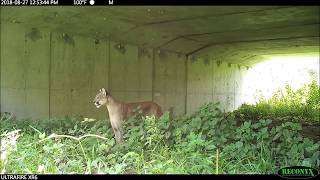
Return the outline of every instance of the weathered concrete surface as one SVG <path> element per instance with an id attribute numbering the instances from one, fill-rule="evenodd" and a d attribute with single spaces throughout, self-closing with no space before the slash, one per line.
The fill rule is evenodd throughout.
<path id="1" fill-rule="evenodd" d="M 187 112 L 190 113 L 194 111 L 194 110 L 202 105 L 207 102 L 211 102 L 213 99 L 213 72 L 213 62 L 212 60 L 208 58 L 203 58 L 205 59 L 198 58 L 200 59 L 188 59 L 187 70 L 187 75 L 188 79 L 187 84 Z"/>
<path id="2" fill-rule="evenodd" d="M 251 66 L 264 59 L 261 56 L 268 55 L 290 54 L 319 52 L 320 40 L 318 34 L 313 37 L 303 37 L 284 39 L 278 39 L 262 40 L 246 42 L 234 42 L 230 43 L 211 46 L 207 48 L 201 50 L 191 55 L 193 58 L 202 57 L 209 57 L 214 59 L 218 59 L 222 61 L 227 63 L 240 64 L 244 66 Z"/>
<path id="3" fill-rule="evenodd" d="M 32 117 L 37 118 L 60 117 L 67 115 L 81 115 L 99 118 L 105 118 L 106 111 L 97 111 L 91 102 L 100 87 L 107 87 L 108 83 L 108 60 L 107 58 L 108 50 L 106 42 L 97 43 L 94 39 L 67 36 L 71 39 L 63 38 L 62 34 L 53 34 L 35 29 L 25 29 L 18 25 L 6 24 L 6 26 L 1 26 L 1 101 L 1 112 L 14 112 L 17 117 L 24 118 Z"/>
<path id="4" fill-rule="evenodd" d="M 245 100 L 249 98 L 247 97 L 251 95 L 244 91 L 242 90 L 246 88 L 244 88 L 243 83 L 245 79 L 246 75 L 247 74 L 249 69 L 248 70 L 246 66 L 242 66 L 238 64 L 239 65 L 231 65 L 233 66 L 234 76 L 234 98 L 235 96 L 234 103 L 234 109 L 236 109 L 241 106 L 241 104 L 247 101 Z"/>
<path id="5" fill-rule="evenodd" d="M 159 103 L 162 107 L 164 111 L 168 110 L 169 108 L 173 107 L 173 112 L 175 115 L 185 113 L 186 93 L 186 82 L 185 61 L 185 57 L 178 54 L 161 51 L 155 52 L 154 67 L 154 78 L 153 82 L 154 90 L 153 97 L 155 102 Z"/>
<path id="6" fill-rule="evenodd" d="M 16 7 L 1 7 L 1 52 L 0 67 L 1 71 L 0 112 L 14 112 L 19 117 L 62 117 L 66 115 L 81 115 L 88 117 L 103 119 L 107 114 L 105 109 L 96 109 L 91 102 L 99 88 L 105 87 L 118 99 L 126 102 L 150 100 L 157 101 L 165 110 L 174 106 L 174 114 L 190 113 L 205 102 L 212 101 L 220 101 L 222 108 L 227 111 L 237 108 L 249 95 L 242 89 L 255 87 L 253 83 L 242 87 L 244 79 L 249 67 L 267 55 L 298 53 L 319 53 L 319 7 L 314 7 L 238 6 L 214 6 L 206 7 L 197 6 L 193 7 L 94 7 L 90 8 L 72 7 L 30 7 L 26 8 Z"/>
<path id="7" fill-rule="evenodd" d="M 2 45 L 1 54 L 1 96 L 2 112 L 13 111 L 20 117 L 28 117 L 42 118 L 47 116 L 49 110 L 48 99 L 49 69 L 48 67 L 50 54 L 49 39 L 49 35 L 50 34 L 34 30 L 25 30 L 19 26 L 11 25 L 13 26 L 1 26 L 1 41 Z"/>
<path id="8" fill-rule="evenodd" d="M 130 102 L 144 100 L 148 101 L 152 100 L 152 53 L 150 50 L 146 50 L 144 55 L 138 47 L 130 45 L 121 45 L 112 41 L 110 44 L 110 86 L 109 90 L 111 94 L 121 101 Z"/>
<path id="9" fill-rule="evenodd" d="M 319 32 L 319 7 L 305 6 L 190 6 L 180 7 L 174 6 L 170 7 L 162 6 L 145 6 L 133 7 L 118 6 L 116 7 L 44 7 L 39 8 L 35 7 L 22 8 L 18 7 L 1 7 L 2 12 L 1 21 L 17 23 L 30 28 L 46 29 L 50 32 L 63 32 L 71 34 L 80 35 L 100 39 L 109 39 L 116 42 L 120 41 L 123 43 L 137 45 L 141 47 L 158 48 L 165 50 L 187 54 L 191 54 L 209 46 L 219 45 L 234 42 L 248 42 L 260 40 L 297 38 L 299 37 L 306 38 L 318 36 Z M 242 59 L 238 59 L 236 63 L 240 63 Z M 305 45 L 304 49 L 309 49 Z"/>
<path id="10" fill-rule="evenodd" d="M 25 109 L 25 117 L 32 117 L 41 118 L 46 117 L 49 111 L 49 96 L 48 92 L 49 88 L 49 66 L 48 66 L 50 59 L 50 33 L 46 32 L 41 32 L 36 29 L 32 29 L 27 31 L 25 37 L 25 56 L 23 60 L 25 68 L 25 75 L 24 77 L 26 82 L 25 87 L 26 104 Z"/>
<path id="11" fill-rule="evenodd" d="M 165 112 L 170 107 L 174 107 L 174 114 L 180 114 L 185 112 L 185 94 L 186 88 L 185 59 L 184 55 L 166 52 L 157 53 L 151 49 L 141 48 L 131 45 L 122 45 L 118 49 L 118 43 L 77 36 L 65 33 L 51 33 L 36 29 L 25 29 L 18 25 L 9 24 L 2 29 L 1 35 L 6 38 L 2 39 L 1 60 L 1 98 L 2 112 L 12 112 L 19 118 L 60 118 L 79 115 L 93 118 L 104 119 L 107 114 L 106 108 L 96 109 L 92 102 L 94 97 L 100 88 L 104 87 L 117 99 L 124 102 L 145 101 L 154 100 L 160 104 Z"/>
<path id="12" fill-rule="evenodd" d="M 50 78 L 50 117 L 56 117 L 62 115 L 78 115 L 81 111 L 81 115 L 85 116 L 90 115 L 89 110 L 94 110 L 92 103 L 95 94 L 92 92 L 97 92 L 98 89 L 94 89 L 91 87 L 106 86 L 107 82 L 106 79 L 107 73 L 102 70 L 97 69 L 97 65 L 103 67 L 106 63 L 105 53 L 99 52 L 99 50 L 106 52 L 106 46 L 104 42 L 102 45 L 95 44 L 94 40 L 89 38 L 75 37 L 68 34 L 53 34 L 51 45 L 52 58 L 50 67 L 51 71 Z M 100 71 L 101 75 L 97 74 L 97 70 Z M 101 112 L 100 114 L 106 114 Z M 101 117 L 100 115 L 95 117 Z"/>
<path id="13" fill-rule="evenodd" d="M 1 90 L 1 112 L 14 111 L 19 115 L 24 115 L 25 101 L 25 94 L 24 87 L 25 89 L 24 73 L 24 69 L 22 65 L 24 54 L 24 40 L 25 38 L 23 29 L 17 26 L 11 27 L 5 26 L 4 27 L 2 23 L 1 30 Z M 15 36 L 14 41 L 12 41 L 12 36 Z"/>
<path id="14" fill-rule="evenodd" d="M 188 79 L 187 84 L 187 113 L 191 113 L 202 105 L 207 102 L 211 102 L 218 103 L 220 108 L 225 111 L 231 111 L 235 109 L 244 102 L 244 98 L 241 98 L 247 94 L 242 94 L 241 87 L 243 78 L 247 71 L 245 67 L 235 64 L 230 64 L 217 60 L 212 59 L 208 57 L 203 57 L 205 58 L 188 59 L 188 70 L 187 75 Z"/>
<path id="15" fill-rule="evenodd" d="M 223 62 L 218 67 L 218 63 L 215 63 L 213 67 L 214 74 L 213 75 L 213 80 L 214 88 L 213 86 L 214 98 L 213 96 L 214 101 L 219 102 L 220 102 L 220 106 L 223 110 L 228 111 L 232 110 L 234 109 L 235 101 L 235 79 L 234 79 L 236 70 L 235 72 L 236 67 L 229 64 Z"/>
<path id="16" fill-rule="evenodd" d="M 105 119 L 107 112 L 106 110 L 97 109 L 94 105 L 93 107 L 92 101 L 97 93 L 99 89 L 103 87 L 107 89 L 109 88 L 109 62 L 110 64 L 109 57 L 110 53 L 109 52 L 109 42 L 105 41 L 99 41 L 91 39 L 90 42 L 91 46 L 93 45 L 94 49 L 92 49 L 93 53 L 91 58 L 92 62 L 92 66 L 91 64 L 92 69 L 87 69 L 88 76 L 89 80 L 88 79 L 90 86 L 88 97 L 89 102 L 88 105 L 88 112 L 87 116 L 90 117 L 102 119 Z"/>

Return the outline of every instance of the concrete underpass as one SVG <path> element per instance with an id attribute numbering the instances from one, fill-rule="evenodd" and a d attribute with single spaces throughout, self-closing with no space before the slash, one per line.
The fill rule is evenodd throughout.
<path id="1" fill-rule="evenodd" d="M 232 111 L 254 96 L 251 92 L 256 88 L 255 83 L 244 83 L 247 73 L 257 64 L 270 56 L 295 55 L 305 55 L 319 57 L 319 7 L 305 6 L 153 6 L 84 7 L 1 7 L 1 107 L 0 111 L 13 113 L 20 118 L 52 118 L 79 115 L 86 117 L 104 119 L 108 111 L 97 110 L 92 101 L 99 89 L 103 87 L 109 90 L 114 97 L 125 102 L 152 100 L 156 102 L 165 110 L 173 106 L 175 115 L 191 113 L 206 102 L 219 102 L 222 109 L 226 111 Z M 261 76 L 255 76 L 258 82 Z"/>

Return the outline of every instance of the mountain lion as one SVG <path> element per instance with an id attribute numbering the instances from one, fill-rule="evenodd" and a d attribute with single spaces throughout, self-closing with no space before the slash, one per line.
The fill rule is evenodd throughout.
<path id="1" fill-rule="evenodd" d="M 106 105 L 109 115 L 110 120 L 115 137 L 117 143 L 122 143 L 123 141 L 123 137 L 122 122 L 131 117 L 138 114 L 137 109 L 139 109 L 141 114 L 144 116 L 150 116 L 154 115 L 155 117 L 159 117 L 163 114 L 160 106 L 157 104 L 151 101 L 141 102 L 125 103 L 117 100 L 113 97 L 103 88 L 102 88 L 96 96 L 93 102 L 96 107 L 99 108 L 104 105 Z"/>

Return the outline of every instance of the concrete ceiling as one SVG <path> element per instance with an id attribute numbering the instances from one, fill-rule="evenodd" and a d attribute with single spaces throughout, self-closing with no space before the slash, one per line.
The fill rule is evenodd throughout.
<path id="1" fill-rule="evenodd" d="M 109 39 L 117 42 L 133 44 L 142 47 L 147 47 L 173 51 L 192 56 L 202 56 L 225 59 L 232 63 L 242 61 L 260 55 L 280 53 L 319 52 L 319 7 L 315 6 L 213 6 L 138 6 L 84 7 L 67 7 L 1 7 L 1 23 L 18 23 L 28 28 L 46 29 L 55 32 L 61 32 L 101 39 Z"/>

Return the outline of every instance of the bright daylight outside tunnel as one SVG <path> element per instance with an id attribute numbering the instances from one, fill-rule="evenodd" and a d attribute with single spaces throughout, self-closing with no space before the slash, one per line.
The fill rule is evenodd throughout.
<path id="1" fill-rule="evenodd" d="M 84 7 L 62 6 L 23 7 L 1 6 L 1 55 L 0 66 L 1 72 L 0 111 L 1 159 L 0 170 L 2 174 L 277 174 L 282 167 L 302 166 L 320 170 L 320 133 L 319 112 L 320 108 L 319 69 L 319 6 L 102 6 Z"/>

